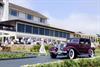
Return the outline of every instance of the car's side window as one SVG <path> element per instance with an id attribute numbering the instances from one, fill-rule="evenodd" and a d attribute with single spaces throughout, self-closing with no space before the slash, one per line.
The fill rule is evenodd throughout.
<path id="1" fill-rule="evenodd" d="M 89 39 L 86 39 L 85 41 L 85 45 L 91 45 L 91 43 Z"/>
<path id="2" fill-rule="evenodd" d="M 81 41 L 80 44 L 85 44 L 85 43 Z"/>
<path id="3" fill-rule="evenodd" d="M 71 38 L 70 43 L 77 43 L 78 44 L 79 43 L 79 39 L 72 39 Z"/>
<path id="4" fill-rule="evenodd" d="M 79 44 L 84 45 L 85 44 L 85 40 L 84 39 L 80 39 L 80 40 Z"/>
<path id="5" fill-rule="evenodd" d="M 86 45 L 90 44 L 88 43 L 90 42 L 85 42 Z"/>

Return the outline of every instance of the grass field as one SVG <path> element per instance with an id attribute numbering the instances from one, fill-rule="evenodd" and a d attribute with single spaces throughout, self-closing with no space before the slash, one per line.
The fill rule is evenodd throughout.
<path id="1" fill-rule="evenodd" d="M 8 59 L 13 58 L 21 58 L 26 57 L 28 56 L 24 53 L 0 53 L 0 59 L 6 59 L 10 58 Z"/>
<path id="2" fill-rule="evenodd" d="M 96 56 L 100 56 L 100 48 L 96 48 L 95 52 Z"/>

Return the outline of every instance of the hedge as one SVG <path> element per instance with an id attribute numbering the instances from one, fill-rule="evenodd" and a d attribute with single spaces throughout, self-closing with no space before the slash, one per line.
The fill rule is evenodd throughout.
<path id="1" fill-rule="evenodd" d="M 2 51 L 9 52 L 37 52 L 38 53 L 41 46 L 42 45 L 32 45 L 34 46 L 30 45 L 25 45 L 19 44 L 21 45 L 14 44 L 16 45 L 8 45 L 2 48 Z M 51 46 L 52 45 L 45 45 L 45 48 L 48 53 L 49 51 L 49 50 Z"/>
<path id="2" fill-rule="evenodd" d="M 27 57 L 27 55 L 23 53 L 13 54 L 8 53 L 10 54 L 3 53 L 5 54 L 0 54 L 0 59 L 6 59 L 10 58 L 8 59 L 13 58 L 20 58 Z"/>
<path id="3" fill-rule="evenodd" d="M 30 47 L 30 52 L 39 52 L 39 50 L 41 46 L 42 45 L 34 45 L 31 49 Z M 45 45 L 45 49 L 48 53 L 50 48 L 51 47 L 53 47 L 49 45 Z"/>
<path id="4" fill-rule="evenodd" d="M 39 52 L 39 50 L 41 46 L 39 45 L 34 45 L 30 50 L 30 52 Z"/>
<path id="5" fill-rule="evenodd" d="M 24 67 L 100 67 L 100 56 L 99 58 L 91 59 L 85 59 L 71 60 L 66 60 L 54 62 L 42 64 L 38 64 L 28 65 L 21 66 Z"/>

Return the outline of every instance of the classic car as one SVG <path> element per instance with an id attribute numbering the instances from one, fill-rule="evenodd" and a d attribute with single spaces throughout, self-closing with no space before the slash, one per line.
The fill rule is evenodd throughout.
<path id="1" fill-rule="evenodd" d="M 56 58 L 58 56 L 62 56 L 63 55 L 71 59 L 78 58 L 76 57 L 82 56 L 86 56 L 91 57 L 95 56 L 95 47 L 92 47 L 91 44 L 91 40 L 90 39 L 82 38 L 71 38 L 69 42 L 69 43 L 64 44 L 64 43 L 59 44 L 54 46 L 50 48 L 50 54 L 51 58 Z"/>

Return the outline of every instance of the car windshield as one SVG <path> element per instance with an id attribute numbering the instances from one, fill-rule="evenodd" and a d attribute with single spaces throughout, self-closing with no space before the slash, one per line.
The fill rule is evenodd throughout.
<path id="1" fill-rule="evenodd" d="M 64 44 L 60 44 L 60 47 L 63 48 L 64 46 Z"/>
<path id="2" fill-rule="evenodd" d="M 70 39 L 70 43 L 77 43 L 78 44 L 79 43 L 79 39 Z"/>
<path id="3" fill-rule="evenodd" d="M 55 47 L 56 47 L 60 48 L 58 47 L 62 48 L 66 45 L 64 44 L 59 44 L 57 45 L 56 43 Z"/>

